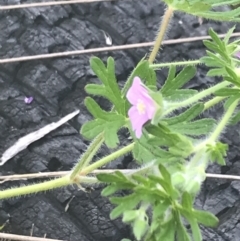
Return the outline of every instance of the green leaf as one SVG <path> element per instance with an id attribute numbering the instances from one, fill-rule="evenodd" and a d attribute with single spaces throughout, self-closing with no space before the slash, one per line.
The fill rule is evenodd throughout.
<path id="1" fill-rule="evenodd" d="M 115 74 L 115 66 L 114 59 L 111 57 L 108 58 L 107 63 L 107 69 L 100 58 L 94 57 L 90 58 L 90 65 L 92 69 L 99 79 L 102 81 L 103 85 L 90 84 L 85 87 L 85 90 L 90 94 L 103 96 L 113 103 L 115 107 L 119 114 L 125 115 L 125 101 L 121 96 L 121 92 L 117 83 L 117 80 Z"/>
<path id="2" fill-rule="evenodd" d="M 235 96 L 231 96 L 225 101 L 224 106 L 224 110 L 227 110 L 228 109 L 231 104 L 232 106 L 232 103 L 236 101 L 236 100 L 240 98 L 240 95 L 233 95 Z"/>
<path id="3" fill-rule="evenodd" d="M 85 86 L 85 90 L 88 94 L 97 95 L 105 97 L 107 97 L 107 92 L 105 87 L 100 85 L 94 84 L 89 84 Z"/>
<path id="4" fill-rule="evenodd" d="M 227 33 L 224 38 L 224 40 L 223 40 L 226 45 L 228 44 L 229 40 L 233 33 L 235 29 L 235 26 L 233 26 Z M 233 0 L 229 2 L 235 2 L 240 0 Z M 232 4 L 230 3 L 229 3 L 227 4 Z"/>
<path id="5" fill-rule="evenodd" d="M 90 66 L 93 71 L 97 76 L 104 84 L 105 85 L 107 85 L 107 70 L 104 64 L 100 58 L 96 57 L 92 57 L 90 60 Z"/>
<path id="6" fill-rule="evenodd" d="M 240 97 L 240 91 L 239 89 L 227 88 L 223 88 L 219 90 L 214 93 L 214 95 L 219 96 L 226 96 L 239 95 Z"/>
<path id="7" fill-rule="evenodd" d="M 182 196 L 182 206 L 188 210 L 191 211 L 193 207 L 193 202 L 192 198 L 190 194 L 186 192 L 184 192 Z"/>
<path id="8" fill-rule="evenodd" d="M 194 77 L 196 73 L 196 68 L 192 66 L 187 66 L 189 67 L 185 67 L 175 78 L 172 78 L 175 71 L 174 67 L 170 68 L 168 77 L 165 83 L 161 89 L 160 91 L 164 97 L 169 96 L 169 93 L 180 88 Z"/>
<path id="9" fill-rule="evenodd" d="M 211 69 L 207 72 L 207 76 L 209 77 L 220 76 L 225 76 L 226 74 L 226 72 L 224 68 L 213 68 L 215 69 Z"/>
<path id="10" fill-rule="evenodd" d="M 226 165 L 225 163 L 225 159 L 223 158 L 227 155 L 228 145 L 226 144 L 224 144 L 220 142 L 219 142 L 214 145 L 207 144 L 207 153 L 209 154 L 209 158 L 212 162 L 216 161 L 219 165 Z"/>
<path id="11" fill-rule="evenodd" d="M 81 134 L 86 138 L 90 140 L 94 138 L 99 134 L 103 132 L 104 138 L 106 144 L 109 148 L 113 148 L 116 147 L 119 142 L 119 140 L 117 134 L 118 130 L 125 124 L 125 117 L 116 113 L 113 113 L 107 112 L 101 109 L 99 105 L 93 99 L 89 97 L 88 96 L 85 100 L 85 104 L 90 113 L 92 114 L 95 119 L 84 124 L 81 129 Z"/>
<path id="12" fill-rule="evenodd" d="M 216 44 L 217 44 L 219 48 L 224 49 L 224 45 L 222 41 L 218 36 L 215 31 L 214 31 L 211 27 L 208 32 L 211 37 Z"/>
<path id="13" fill-rule="evenodd" d="M 204 104 L 202 103 L 198 103 L 192 106 L 184 112 L 177 116 L 171 117 L 172 118 L 163 119 L 164 122 L 165 120 L 168 124 L 169 125 L 173 125 L 178 124 L 183 122 L 187 122 L 190 121 L 198 116 L 204 109 Z"/>
<path id="14" fill-rule="evenodd" d="M 125 97 L 128 90 L 132 84 L 133 79 L 137 76 L 144 82 L 146 86 L 156 86 L 156 80 L 157 82 L 156 73 L 149 65 L 149 61 L 147 60 L 142 59 L 135 68 L 132 72 L 125 85 L 125 86 L 122 91 L 122 96 Z"/>
<path id="15" fill-rule="evenodd" d="M 102 190 L 101 195 L 105 197 L 109 196 L 113 194 L 119 190 L 119 186 L 115 184 L 111 184 L 109 185 Z M 127 187 L 127 184 L 126 185 Z"/>
<path id="16" fill-rule="evenodd" d="M 169 96 L 165 97 L 166 102 L 167 101 L 174 102 L 178 101 L 182 101 L 191 97 L 198 93 L 198 91 L 197 90 L 189 89 L 179 89 L 181 90 L 176 90 L 169 92 Z"/>
<path id="17" fill-rule="evenodd" d="M 216 123 L 214 119 L 206 118 L 191 122 L 183 123 L 172 125 L 170 127 L 173 131 L 177 131 L 179 133 L 184 135 L 188 135 L 197 136 L 207 134 L 211 131 L 212 131 Z"/>
<path id="18" fill-rule="evenodd" d="M 134 235 L 138 241 L 141 240 L 141 239 L 146 232 L 148 227 L 148 226 L 147 222 L 141 219 L 136 219 L 133 225 L 133 231 Z"/>
<path id="19" fill-rule="evenodd" d="M 177 241 L 191 241 L 191 239 L 188 233 L 187 232 L 186 228 L 184 227 L 181 221 L 180 220 L 177 224 L 176 232 L 177 234 Z"/>
<path id="20" fill-rule="evenodd" d="M 237 112 L 231 119 L 229 123 L 231 125 L 236 125 L 240 120 L 240 112 Z"/>
<path id="21" fill-rule="evenodd" d="M 206 211 L 194 210 L 193 213 L 194 217 L 196 218 L 198 222 L 208 227 L 215 227 L 217 226 L 219 221 L 217 217 L 211 213 Z"/>
<path id="22" fill-rule="evenodd" d="M 160 164 L 158 167 L 161 174 L 165 182 L 168 182 L 166 183 L 171 184 L 171 177 L 169 173 L 166 168 L 162 165 Z"/>
<path id="23" fill-rule="evenodd" d="M 122 220 L 124 223 L 128 223 L 134 221 L 138 216 L 138 210 L 128 210 L 124 212 Z"/>
<path id="24" fill-rule="evenodd" d="M 157 238 L 159 238 L 156 240 L 170 241 L 174 241 L 175 239 L 175 234 L 176 230 L 174 229 L 176 229 L 174 220 L 172 218 L 170 219 L 162 225 L 160 227 L 160 231 L 161 229 L 160 233 Z"/>

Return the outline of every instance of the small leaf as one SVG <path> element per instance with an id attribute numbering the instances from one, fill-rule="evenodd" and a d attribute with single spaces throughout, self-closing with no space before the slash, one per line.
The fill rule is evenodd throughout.
<path id="1" fill-rule="evenodd" d="M 240 112 L 239 112 L 235 114 L 231 119 L 229 124 L 232 125 L 236 125 L 240 120 Z"/>
<path id="2" fill-rule="evenodd" d="M 118 136 L 117 133 L 120 128 L 125 125 L 125 117 L 116 113 L 111 112 L 107 112 L 101 109 L 101 108 L 96 102 L 96 101 L 89 97 L 88 96 L 85 100 L 85 104 L 87 108 L 92 115 L 96 119 L 88 122 L 83 125 L 80 132 L 86 138 L 90 140 L 94 138 L 99 134 L 103 132 L 104 138 L 106 144 L 109 148 L 113 148 L 116 147 L 119 142 Z"/>
<path id="3" fill-rule="evenodd" d="M 107 70 L 104 64 L 100 58 L 96 57 L 92 57 L 90 60 L 90 64 L 91 68 L 93 71 L 102 82 L 106 85 L 107 85 Z"/>
<path id="4" fill-rule="evenodd" d="M 227 110 L 228 109 L 231 104 L 232 106 L 232 103 L 236 101 L 238 99 L 240 99 L 240 95 L 233 95 L 235 96 L 231 96 L 225 101 L 224 105 L 224 109 Z"/>
<path id="5" fill-rule="evenodd" d="M 168 124 L 169 125 L 180 124 L 178 123 L 186 122 L 190 121 L 199 115 L 204 109 L 204 104 L 202 103 L 198 103 L 192 106 L 184 112 L 180 114 L 180 115 L 165 119 L 162 121 L 166 121 Z"/>
<path id="6" fill-rule="evenodd" d="M 240 97 L 240 91 L 239 89 L 227 88 L 223 88 L 219 90 L 215 92 L 214 91 L 214 95 L 219 96 L 224 96 L 239 95 Z"/>
<path id="7" fill-rule="evenodd" d="M 174 220 L 172 218 L 170 219 L 162 225 L 161 226 L 159 225 L 160 226 L 160 230 L 161 230 L 159 235 L 158 236 L 158 240 L 169 241 L 174 241 L 175 239 L 175 234 L 176 230 L 174 229 L 176 229 Z"/>
<path id="8" fill-rule="evenodd" d="M 135 220 L 138 216 L 138 210 L 128 210 L 124 212 L 122 220 L 124 223 L 131 222 Z"/>
<path id="9" fill-rule="evenodd" d="M 107 97 L 107 92 L 105 87 L 100 85 L 94 84 L 87 84 L 85 87 L 85 91 L 89 94 L 103 96 L 103 97 Z"/>
<path id="10" fill-rule="evenodd" d="M 167 182 L 167 183 L 171 184 L 171 177 L 167 170 L 164 166 L 160 164 L 158 167 L 161 174 L 165 182 Z"/>
<path id="11" fill-rule="evenodd" d="M 164 97 L 167 96 L 169 96 L 169 92 L 176 90 L 180 88 L 195 76 L 196 72 L 196 68 L 192 66 L 187 66 L 189 67 L 185 67 L 174 79 L 170 79 L 169 77 L 172 77 L 172 73 L 169 73 L 169 76 L 167 80 L 163 86 L 160 91 Z M 173 71 L 174 69 L 172 68 L 171 70 L 171 67 L 169 71 Z"/>
<path id="12" fill-rule="evenodd" d="M 224 41 L 226 45 L 228 44 L 229 40 L 233 33 L 235 29 L 235 26 L 233 26 L 227 33 L 225 36 L 223 41 Z"/>
<path id="13" fill-rule="evenodd" d="M 215 227 L 217 226 L 219 221 L 217 217 L 211 213 L 206 211 L 194 210 L 193 213 L 194 217 L 196 218 L 198 222 L 208 227 Z"/>
<path id="14" fill-rule="evenodd" d="M 175 90 L 168 93 L 170 95 L 166 97 L 165 96 L 165 100 L 171 102 L 182 101 L 191 97 L 198 93 L 198 91 L 197 90 L 189 89 L 178 89 L 180 90 Z"/>
<path id="15" fill-rule="evenodd" d="M 193 202 L 192 198 L 190 194 L 186 192 L 184 192 L 182 196 L 182 206 L 188 210 L 189 211 L 191 211 L 193 207 Z"/>
<path id="16" fill-rule="evenodd" d="M 138 241 L 141 240 L 141 239 L 146 232 L 148 225 L 146 222 L 146 221 L 140 219 L 136 219 L 133 225 L 133 231 L 134 235 Z"/>
<path id="17" fill-rule="evenodd" d="M 170 126 L 173 131 L 176 131 L 180 133 L 180 134 L 187 135 L 197 136 L 205 134 L 207 134 L 211 131 L 212 131 L 215 125 L 216 124 L 214 119 L 206 118 L 195 121 L 186 123 L 182 123 L 173 125 Z"/>

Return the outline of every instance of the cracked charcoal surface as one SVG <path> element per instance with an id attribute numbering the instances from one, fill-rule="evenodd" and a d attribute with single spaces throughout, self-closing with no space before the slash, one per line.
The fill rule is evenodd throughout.
<path id="1" fill-rule="evenodd" d="M 87 147 L 87 143 L 79 134 L 79 130 L 82 124 L 92 118 L 86 110 L 83 103 L 85 97 L 84 86 L 88 83 L 97 81 L 89 67 L 89 56 L 82 55 L 22 62 L 0 65 L 0 148 L 1 154 L 20 137 L 64 116 L 74 110 L 81 109 L 80 115 L 42 139 L 36 142 L 6 163 L 0 170 L 1 175 L 17 173 L 28 173 L 63 170 L 69 170 Z M 112 37 L 114 45 L 144 42 L 153 40 L 165 7 L 157 0 L 142 0 L 57 6 L 6 11 L 2 11 L 0 15 L 0 58 L 5 58 L 83 49 L 106 46 L 102 29 Z M 29 235 L 34 223 L 33 235 L 42 237 L 46 234 L 48 238 L 76 241 L 119 241 L 123 238 L 131 238 L 131 230 L 119 220 L 110 221 L 109 216 L 112 207 L 108 201 L 100 195 L 100 186 L 90 193 L 86 193 L 73 187 L 62 188 L 62 189 L 15 199 L 0 201 L 0 225 L 11 216 L 5 230 L 16 234 Z M 216 229 L 203 228 L 204 241 L 240 241 L 240 201 L 240 183 L 235 181 L 209 179 L 203 184 L 201 193 L 197 200 L 196 205 L 217 214 L 220 219 L 220 226 Z M 175 14 L 171 29 L 167 37 L 173 39 L 193 36 L 206 35 L 210 26 L 219 33 L 225 33 L 232 24 L 206 22 L 200 27 L 196 18 L 181 14 Z M 137 62 L 144 56 L 148 48 L 139 48 L 124 51 L 112 52 L 105 52 L 97 55 L 105 60 L 110 55 L 116 59 L 116 73 L 121 87 Z M 208 167 L 210 172 L 240 175 L 239 128 L 229 128 L 222 137 L 230 146 L 226 168 L 222 168 L 215 166 Z M 201 42 L 195 42 L 178 45 L 169 45 L 164 47 L 157 59 L 165 62 L 187 59 L 196 59 L 204 55 L 204 49 Z M 206 72 L 205 66 L 199 66 L 196 78 L 187 86 L 197 89 L 202 89 L 218 81 L 204 76 Z M 108 166 L 112 168 L 126 168 L 131 165 L 129 155 Z M 158 71 L 159 85 L 163 83 L 166 76 L 166 70 Z M 28 181 L 1 184 L 3 189 L 13 185 L 27 185 Z M 217 107 L 208 114 L 220 119 L 221 108 Z M 33 96 L 34 100 L 29 106 L 23 102 L 25 96 Z M 98 155 L 106 155 L 107 151 L 104 147 Z M 74 195 L 66 213 L 64 209 Z M 108 106 L 107 101 L 101 101 L 102 105 Z M 19 1 L 9 1 L 13 4 L 19 4 Z M 6 4 L 5 0 L 0 0 L 0 4 Z"/>

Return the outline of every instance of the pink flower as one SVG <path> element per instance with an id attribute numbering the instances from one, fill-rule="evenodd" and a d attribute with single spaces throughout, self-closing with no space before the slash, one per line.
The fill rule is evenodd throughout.
<path id="1" fill-rule="evenodd" d="M 142 130 L 143 126 L 147 121 L 151 120 L 154 116 L 157 108 L 156 107 L 156 103 L 148 93 L 148 91 L 144 86 L 141 81 L 142 80 L 138 77 L 134 77 L 132 85 L 130 88 L 127 93 L 127 98 L 132 105 L 128 112 L 128 115 L 130 119 L 132 126 L 133 130 L 135 133 L 137 138 L 140 138 L 142 134 Z"/>
<path id="2" fill-rule="evenodd" d="M 33 100 L 33 97 L 31 95 L 30 97 L 26 97 L 25 96 L 24 101 L 26 104 L 30 104 Z"/>

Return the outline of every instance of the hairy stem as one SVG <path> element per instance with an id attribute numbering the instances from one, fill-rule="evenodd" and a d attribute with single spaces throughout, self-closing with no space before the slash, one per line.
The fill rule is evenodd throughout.
<path id="1" fill-rule="evenodd" d="M 73 180 L 78 173 L 80 173 L 81 170 L 89 164 L 94 156 L 97 152 L 101 146 L 104 140 L 102 134 L 99 134 L 95 139 L 89 146 L 87 150 L 80 159 L 77 164 L 74 168 L 70 176 L 71 179 Z"/>
<path id="2" fill-rule="evenodd" d="M 204 111 L 210 108 L 219 103 L 223 100 L 227 98 L 225 97 L 216 97 L 208 101 L 204 104 Z"/>
<path id="3" fill-rule="evenodd" d="M 172 103 L 165 112 L 164 115 L 165 116 L 169 114 L 173 111 L 178 109 L 186 107 L 193 104 L 202 99 L 212 94 L 218 90 L 227 86 L 231 84 L 232 83 L 226 82 L 228 81 L 224 81 L 214 86 L 202 91 L 195 95 L 181 102 L 177 103 Z"/>
<path id="4" fill-rule="evenodd" d="M 36 184 L 20 187 L 0 191 L 0 199 L 3 199 L 15 197 L 24 195 L 31 194 L 43 191 L 46 191 L 51 189 L 58 188 L 71 184 L 71 181 L 69 175 L 66 175 L 66 176 L 52 180 Z"/>
<path id="5" fill-rule="evenodd" d="M 89 185 L 96 183 L 95 179 L 90 177 L 78 176 L 77 181 L 74 179 L 74 180 L 70 178 L 71 174 L 56 179 L 36 184 L 28 185 L 27 186 L 14 188 L 0 191 L 0 200 L 3 199 L 20 196 L 24 195 L 31 194 L 52 189 L 58 188 L 69 185 L 74 184 L 80 184 L 82 183 L 87 184 L 91 184 Z M 108 156 L 103 158 L 96 162 L 82 169 L 80 173 L 86 175 L 96 169 L 103 166 L 104 165 L 121 156 L 126 154 L 132 150 L 134 146 L 134 143 L 131 144 L 113 153 Z M 79 183 L 76 182 L 79 181 L 81 182 Z"/>
<path id="6" fill-rule="evenodd" d="M 232 116 L 232 115 L 234 112 L 238 104 L 239 100 L 237 100 L 231 104 L 228 109 L 225 113 L 223 117 L 212 134 L 211 135 L 209 139 L 209 142 L 215 142 L 217 140 L 224 129 Z"/>
<path id="7" fill-rule="evenodd" d="M 149 58 L 149 63 L 153 63 L 156 57 L 163 40 L 164 40 L 164 37 L 167 30 L 167 28 L 171 19 L 173 15 L 174 9 L 170 7 L 169 6 L 166 10 L 161 23 L 157 37 L 155 41 L 155 43 Z"/>
<path id="8" fill-rule="evenodd" d="M 108 163 L 117 158 L 128 153 L 133 150 L 134 144 L 134 143 L 131 144 L 109 155 L 94 163 L 88 166 L 81 171 L 82 176 L 83 175 L 86 175 Z"/>
<path id="9" fill-rule="evenodd" d="M 183 66 L 188 65 L 186 66 L 191 66 L 203 63 L 199 60 L 191 60 L 187 61 L 182 61 L 176 62 L 164 63 L 156 64 L 152 64 L 149 66 L 155 70 L 157 70 L 165 67 L 176 66 Z"/>

